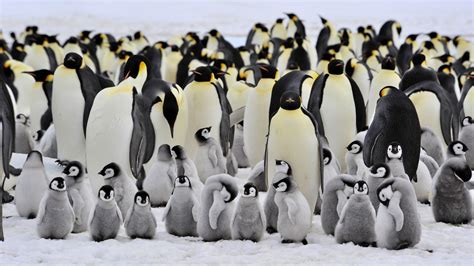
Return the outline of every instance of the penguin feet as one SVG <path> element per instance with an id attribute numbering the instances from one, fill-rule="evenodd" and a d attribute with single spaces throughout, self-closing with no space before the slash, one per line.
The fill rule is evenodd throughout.
<path id="1" fill-rule="evenodd" d="M 399 250 L 407 248 L 410 246 L 410 243 L 406 242 L 401 242 L 395 249 L 395 250 Z"/>
<path id="2" fill-rule="evenodd" d="M 309 244 L 308 243 L 307 239 L 306 238 L 302 240 L 302 244 L 305 245 Z"/>
<path id="3" fill-rule="evenodd" d="M 278 231 L 272 227 L 267 227 L 266 229 L 267 233 L 272 234 L 276 233 Z"/>
<path id="4" fill-rule="evenodd" d="M 9 203 L 13 201 L 14 199 L 15 198 L 6 191 L 3 191 L 2 194 L 2 203 Z"/>
<path id="5" fill-rule="evenodd" d="M 293 240 L 285 239 L 284 239 L 280 242 L 283 244 L 287 244 L 294 243 L 294 241 Z"/>

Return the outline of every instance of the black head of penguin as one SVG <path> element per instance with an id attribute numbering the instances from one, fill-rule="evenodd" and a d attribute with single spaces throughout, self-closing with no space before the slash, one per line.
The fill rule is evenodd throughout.
<path id="1" fill-rule="evenodd" d="M 149 202 L 149 195 L 146 191 L 140 190 L 142 191 L 138 191 L 135 195 L 134 200 L 135 203 L 139 203 L 143 206 L 148 204 Z"/>
<path id="2" fill-rule="evenodd" d="M 119 47 L 119 42 L 111 42 L 109 48 L 110 51 L 114 53 L 116 53 Z"/>
<path id="3" fill-rule="evenodd" d="M 180 51 L 178 46 L 176 45 L 171 45 L 170 48 L 171 46 L 171 51 L 174 52 L 179 52 Z"/>
<path id="4" fill-rule="evenodd" d="M 280 99 L 280 107 L 285 110 L 296 110 L 300 108 L 301 106 L 301 98 L 299 94 L 293 91 L 288 91 L 284 93 L 283 94 Z"/>
<path id="5" fill-rule="evenodd" d="M 337 59 L 330 61 L 330 63 L 328 65 L 328 70 L 329 74 L 336 75 L 340 75 L 344 73 L 344 63 L 342 60 Z"/>
<path id="6" fill-rule="evenodd" d="M 176 159 L 178 159 L 182 160 L 187 159 L 187 155 L 184 149 L 181 145 L 177 145 L 173 147 L 172 150 L 175 154 L 176 155 Z"/>
<path id="7" fill-rule="evenodd" d="M 132 56 L 134 56 L 132 55 L 134 54 L 129 51 L 121 50 L 118 54 L 118 58 L 122 60 L 124 60 Z"/>
<path id="8" fill-rule="evenodd" d="M 426 41 L 424 42 L 423 43 L 423 47 L 428 50 L 436 50 L 436 48 L 435 48 L 433 43 L 430 41 Z"/>
<path id="9" fill-rule="evenodd" d="M 435 39 L 439 37 L 439 34 L 437 32 L 433 31 L 428 34 L 428 35 L 430 38 L 431 39 Z"/>
<path id="10" fill-rule="evenodd" d="M 278 74 L 278 69 L 273 66 L 266 64 L 259 64 L 261 63 L 257 64 L 257 65 L 260 70 L 262 79 L 276 79 Z"/>
<path id="11" fill-rule="evenodd" d="M 171 148 L 170 145 L 166 144 L 162 144 L 158 149 L 158 159 L 163 161 L 167 161 L 171 160 L 172 156 L 171 152 Z"/>
<path id="12" fill-rule="evenodd" d="M 462 127 L 464 127 L 469 126 L 474 124 L 474 119 L 472 117 L 468 116 L 466 116 L 462 121 Z"/>
<path id="13" fill-rule="evenodd" d="M 83 61 L 82 57 L 78 54 L 73 52 L 69 52 L 71 53 L 66 54 L 64 61 L 64 66 L 70 69 L 79 69 L 82 65 L 82 61 Z"/>
<path id="14" fill-rule="evenodd" d="M 388 165 L 384 163 L 376 163 L 369 170 L 372 175 L 377 175 L 381 174 L 383 178 L 387 178 L 390 174 L 390 169 Z"/>
<path id="15" fill-rule="evenodd" d="M 440 73 L 450 74 L 451 72 L 451 66 L 447 64 L 443 64 L 445 65 L 441 65 L 438 69 L 437 72 Z"/>
<path id="16" fill-rule="evenodd" d="M 83 173 L 83 167 L 81 163 L 77 161 L 70 161 L 65 168 L 62 173 L 68 176 L 71 176 L 75 178 L 79 178 L 82 177 Z"/>
<path id="17" fill-rule="evenodd" d="M 192 71 L 194 74 L 194 81 L 199 82 L 210 82 L 214 77 L 214 75 L 211 68 L 207 66 L 201 66 Z"/>
<path id="18" fill-rule="evenodd" d="M 391 70 L 395 70 L 396 62 L 394 57 L 390 55 L 388 55 L 383 59 L 382 64 L 382 69 Z"/>
<path id="19" fill-rule="evenodd" d="M 59 41 L 57 39 L 57 34 L 55 35 L 48 35 L 47 38 L 48 43 L 58 43 L 59 45 Z"/>
<path id="20" fill-rule="evenodd" d="M 108 185 L 105 185 L 101 187 L 98 192 L 98 197 L 102 199 L 102 198 L 108 200 L 108 199 L 112 199 L 114 195 L 114 190 L 112 186 Z"/>
<path id="21" fill-rule="evenodd" d="M 206 141 L 210 138 L 210 134 L 209 136 L 212 127 L 206 127 L 198 130 L 197 131 L 195 134 L 195 138 L 198 142 L 199 143 L 203 143 L 208 142 Z"/>
<path id="22" fill-rule="evenodd" d="M 45 69 L 43 69 L 39 70 L 30 72 L 22 72 L 30 75 L 36 80 L 34 81 L 38 82 L 52 81 L 53 74 L 54 73 L 49 70 Z"/>
<path id="23" fill-rule="evenodd" d="M 250 182 L 247 182 L 249 183 L 244 184 L 244 188 L 243 195 L 247 196 L 251 196 L 256 197 L 258 196 L 258 190 L 254 183 Z"/>
<path id="24" fill-rule="evenodd" d="M 342 34 L 340 38 L 341 40 L 341 45 L 346 46 L 350 45 L 349 44 L 350 38 L 349 34 L 349 30 L 348 29 L 344 29 L 342 32 Z"/>
<path id="25" fill-rule="evenodd" d="M 66 183 L 64 178 L 60 177 L 54 177 L 56 178 L 52 179 L 49 185 L 49 189 L 54 190 L 52 191 L 62 192 L 66 191 Z"/>
<path id="26" fill-rule="evenodd" d="M 419 54 L 415 54 L 412 59 L 413 64 L 416 66 L 421 66 L 421 65 L 426 59 L 425 55 L 424 55 L 420 53 Z"/>
<path id="27" fill-rule="evenodd" d="M 139 39 L 143 36 L 142 32 L 138 31 L 136 32 L 135 32 L 133 36 L 135 40 Z"/>
<path id="28" fill-rule="evenodd" d="M 329 165 L 331 163 L 332 159 L 332 155 L 331 151 L 325 148 L 324 147 L 322 151 L 323 155 L 323 159 L 324 165 Z"/>
<path id="29" fill-rule="evenodd" d="M 146 79 L 151 78 L 150 68 L 150 64 L 148 59 L 142 55 L 133 55 L 133 56 L 129 58 L 129 59 L 125 65 L 124 69 L 125 77 L 124 79 L 129 78 L 127 77 L 137 78 L 140 72 L 146 69 L 147 77 L 148 78 Z"/>
<path id="30" fill-rule="evenodd" d="M 294 39 L 290 37 L 291 38 L 287 38 L 285 42 L 283 44 L 284 48 L 288 49 L 292 49 L 294 46 Z"/>
<path id="31" fill-rule="evenodd" d="M 292 20 L 296 20 L 299 18 L 295 15 L 297 14 L 291 13 L 285 13 L 288 17 L 288 18 Z"/>
<path id="32" fill-rule="evenodd" d="M 357 29 L 357 32 L 360 34 L 364 34 L 365 30 L 363 26 L 359 26 Z"/>
<path id="33" fill-rule="evenodd" d="M 283 23 L 283 18 L 278 18 L 277 20 L 276 18 L 276 23 Z"/>
<path id="34" fill-rule="evenodd" d="M 79 42 L 79 40 L 75 37 L 71 37 L 69 38 L 65 41 L 64 45 L 69 44 L 78 44 Z"/>
<path id="35" fill-rule="evenodd" d="M 466 153 L 469 149 L 468 148 L 463 142 L 459 141 L 454 141 L 449 144 L 447 149 L 449 154 L 454 155 L 462 155 Z"/>
<path id="36" fill-rule="evenodd" d="M 92 33 L 92 30 L 84 30 L 80 32 L 80 36 L 81 40 L 84 40 L 90 38 L 90 34 Z"/>
<path id="37" fill-rule="evenodd" d="M 215 29 L 213 29 L 209 31 L 209 35 L 210 35 L 217 38 L 218 37 L 220 37 L 220 33 Z"/>
<path id="38" fill-rule="evenodd" d="M 383 97 L 393 94 L 391 93 L 395 93 L 399 90 L 395 87 L 391 86 L 387 86 L 383 88 L 379 91 L 379 97 Z"/>

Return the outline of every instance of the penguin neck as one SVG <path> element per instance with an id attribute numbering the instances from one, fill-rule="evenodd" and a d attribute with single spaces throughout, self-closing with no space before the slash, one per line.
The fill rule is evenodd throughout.
<path id="1" fill-rule="evenodd" d="M 67 195 L 66 191 L 61 192 L 57 191 L 51 191 L 49 194 L 49 195 L 52 199 L 59 200 L 67 200 Z"/>
<path id="2" fill-rule="evenodd" d="M 104 209 L 110 209 L 118 207 L 116 205 L 115 199 L 114 199 L 110 201 L 104 201 L 99 199 L 97 204 L 99 204 L 97 205 Z"/>
<path id="3" fill-rule="evenodd" d="M 257 86 L 256 87 L 256 91 L 260 93 L 264 93 L 271 92 L 275 83 L 275 79 L 261 78 Z"/>
<path id="4" fill-rule="evenodd" d="M 281 115 L 287 116 L 291 116 L 296 115 L 301 112 L 301 108 L 300 108 L 293 110 L 288 110 L 281 108 L 280 108 L 279 112 L 281 112 Z"/>

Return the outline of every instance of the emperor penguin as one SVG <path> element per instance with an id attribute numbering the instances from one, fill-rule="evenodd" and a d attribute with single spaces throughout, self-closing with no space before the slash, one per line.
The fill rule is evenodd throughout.
<path id="1" fill-rule="evenodd" d="M 291 167 L 288 163 L 282 160 L 275 160 L 276 167 L 276 171 L 273 176 L 271 182 L 268 186 L 267 193 L 264 203 L 264 211 L 266 219 L 266 231 L 270 234 L 277 232 L 278 212 L 278 207 L 275 202 L 274 199 L 276 192 L 275 188 L 272 184 L 281 180 L 288 176 L 292 176 L 292 172 Z"/>
<path id="2" fill-rule="evenodd" d="M 462 121 L 462 127 L 460 131 L 459 138 L 459 140 L 466 144 L 466 145 L 468 149 L 465 156 L 468 164 L 472 170 L 473 168 L 474 170 L 474 121 L 470 116 L 466 116 Z"/>
<path id="3" fill-rule="evenodd" d="M 403 91 L 407 90 L 410 86 L 423 81 L 431 81 L 435 82 L 439 84 L 439 82 L 435 71 L 426 67 L 426 59 L 425 55 L 421 54 L 415 54 L 412 58 L 413 67 L 409 70 L 405 72 L 399 84 L 399 90 Z"/>
<path id="4" fill-rule="evenodd" d="M 258 65 L 261 70 L 262 76 L 256 87 L 251 89 L 248 94 L 245 109 L 243 128 L 244 142 L 244 150 L 251 167 L 253 167 L 259 162 L 264 159 L 265 151 L 266 139 L 268 132 L 269 119 L 268 112 L 270 107 L 272 92 L 274 86 L 279 77 L 278 71 L 275 67 L 268 65 Z"/>
<path id="5" fill-rule="evenodd" d="M 472 220 L 472 200 L 471 195 L 464 184 L 470 180 L 472 176 L 471 170 L 463 158 L 452 157 L 454 158 L 447 159 L 443 165 L 440 168 L 433 180 L 432 209 L 435 221 L 454 224 L 469 224 Z"/>
<path id="6" fill-rule="evenodd" d="M 372 121 L 374 116 L 377 102 L 380 97 L 379 94 L 380 89 L 385 88 L 383 87 L 390 86 L 397 87 L 400 82 L 400 77 L 397 73 L 395 69 L 395 61 L 392 56 L 388 56 L 383 59 L 382 64 L 381 70 L 375 74 L 371 84 L 370 83 L 370 88 L 368 96 L 367 109 L 367 117 L 370 123 Z"/>
<path id="7" fill-rule="evenodd" d="M 36 80 L 29 74 L 23 72 L 31 72 L 35 70 L 32 67 L 22 62 L 14 60 L 8 60 L 3 63 L 3 73 L 11 77 L 4 80 L 4 81 L 8 87 L 10 96 L 14 102 L 16 101 L 14 108 L 15 114 L 23 114 L 29 116 L 31 112 L 30 105 L 31 91 Z M 18 98 L 15 98 L 15 94 L 17 94 Z"/>
<path id="8" fill-rule="evenodd" d="M 33 40 L 31 44 L 26 46 L 25 49 L 26 55 L 23 61 L 26 64 L 30 66 L 35 70 L 46 69 L 53 71 L 56 69 L 57 65 L 56 58 L 53 51 L 48 47 L 47 38 L 43 35 L 36 35 Z"/>
<path id="9" fill-rule="evenodd" d="M 340 40 L 336 29 L 332 23 L 326 19 L 322 17 L 320 17 L 323 27 L 319 33 L 318 38 L 316 44 L 316 49 L 318 56 L 318 60 L 322 60 L 321 59 L 323 55 L 329 47 L 336 45 L 340 43 Z"/>
<path id="10" fill-rule="evenodd" d="M 92 240 L 98 242 L 110 239 L 114 239 L 118 234 L 120 228 L 123 221 L 122 215 L 118 206 L 115 200 L 114 189 L 109 185 L 103 185 L 99 190 L 98 195 L 98 199 L 94 209 L 91 213 L 89 219 L 89 230 Z"/>
<path id="11" fill-rule="evenodd" d="M 367 104 L 369 97 L 370 87 L 373 79 L 373 75 L 369 67 L 365 63 L 354 58 L 352 58 L 347 61 L 345 68 L 345 73 L 351 78 L 352 78 L 359 88 L 364 100 L 364 104 Z"/>
<path id="12" fill-rule="evenodd" d="M 165 222 L 166 231 L 170 234 L 182 237 L 185 236 L 192 236 L 197 237 L 198 235 L 196 227 L 199 215 L 199 209 L 200 203 L 198 198 L 192 189 L 192 185 L 190 179 L 186 176 L 183 175 L 176 178 L 174 182 L 174 189 L 164 211 L 162 220 Z"/>
<path id="13" fill-rule="evenodd" d="M 297 184 L 291 176 L 288 176 L 272 184 L 276 191 L 275 197 L 274 201 L 278 208 L 278 216 L 277 229 L 282 238 L 282 243 L 302 242 L 305 246 L 308 243 L 306 237 L 309 233 L 311 229 L 313 207 L 310 207 L 306 199 L 299 189 Z"/>
<path id="14" fill-rule="evenodd" d="M 416 40 L 419 35 L 420 34 L 409 34 L 405 39 L 404 43 L 400 45 L 399 51 L 396 58 L 397 68 L 398 66 L 399 73 L 403 75 L 410 67 L 411 58 L 412 58 L 414 52 L 418 51 L 419 46 L 418 42 Z"/>
<path id="15" fill-rule="evenodd" d="M 337 176 L 341 174 L 341 171 L 339 163 L 333 154 L 331 150 L 327 148 L 323 148 L 323 155 L 324 171 L 324 175 L 323 182 L 321 186 L 322 190 L 323 188 L 323 191 L 328 182 Z"/>
<path id="16" fill-rule="evenodd" d="M 421 157 L 420 155 L 420 160 L 418 166 L 416 174 L 416 178 L 412 179 L 411 182 L 414 188 L 416 197 L 418 201 L 424 204 L 429 204 L 431 199 L 432 177 L 432 176 L 428 167 L 422 159 L 421 161 Z"/>
<path id="17" fill-rule="evenodd" d="M 157 160 L 153 164 L 149 172 L 143 182 L 143 189 L 149 193 L 151 207 L 160 207 L 165 206 L 169 199 L 173 190 L 173 185 L 175 180 L 177 176 L 177 169 L 176 162 L 171 153 L 170 145 L 164 144 L 159 147 L 158 152 Z"/>
<path id="18" fill-rule="evenodd" d="M 138 51 L 140 51 L 144 48 L 149 45 L 149 42 L 147 38 L 141 31 L 138 31 L 134 33 L 132 42 L 135 46 Z"/>
<path id="19" fill-rule="evenodd" d="M 286 27 L 287 35 L 287 37 L 294 37 L 297 32 L 302 38 L 306 38 L 306 36 L 305 27 L 302 21 L 296 14 L 290 13 L 286 13 L 289 19 L 288 23 Z"/>
<path id="20" fill-rule="evenodd" d="M 419 214 L 417 210 L 416 196 L 413 188 L 408 180 L 401 178 L 388 178 L 377 188 L 377 193 L 380 203 L 377 213 L 375 228 L 377 239 L 377 246 L 391 250 L 397 250 L 412 247 L 419 243 L 421 236 L 421 224 Z"/>
<path id="21" fill-rule="evenodd" d="M 209 127 L 200 129 L 195 133 L 195 137 L 199 145 L 198 151 L 194 160 L 198 174 L 198 175 L 203 182 L 209 177 L 213 175 L 226 173 L 226 161 L 222 153 L 222 149 L 215 139 L 210 136 L 211 127 Z"/>
<path id="22" fill-rule="evenodd" d="M 29 219 L 37 218 L 40 202 L 47 190 L 49 181 L 43 163 L 43 159 L 41 153 L 37 151 L 31 151 L 28 155 L 21 172 L 16 182 L 15 197 L 15 206 L 20 217 L 25 217 Z"/>
<path id="23" fill-rule="evenodd" d="M 423 148 L 421 148 L 420 155 L 420 162 L 423 162 L 427 168 L 430 174 L 431 178 L 435 175 L 439 168 L 439 164 L 430 156 L 429 156 Z"/>
<path id="24" fill-rule="evenodd" d="M 15 119 L 15 134 L 16 132 L 15 138 L 14 153 L 20 153 L 27 154 L 32 151 L 35 147 L 35 141 L 30 131 L 30 119 L 23 114 L 18 114 Z"/>
<path id="25" fill-rule="evenodd" d="M 356 183 L 356 179 L 352 175 L 341 174 L 329 182 L 325 188 L 322 199 L 321 214 L 321 224 L 323 229 L 325 233 L 330 235 L 334 235 L 335 229 L 343 209 L 348 200 L 352 194 L 354 185 Z"/>
<path id="26" fill-rule="evenodd" d="M 401 145 L 397 142 L 393 142 L 388 145 L 387 150 L 387 154 L 385 163 L 390 167 L 390 171 L 393 176 L 398 177 L 402 176 L 406 173 L 403 162 L 403 151 Z"/>
<path id="27" fill-rule="evenodd" d="M 260 241 L 264 233 L 266 226 L 266 220 L 264 212 L 259 200 L 257 187 L 252 183 L 245 183 L 243 193 L 239 199 L 231 220 L 232 239 L 241 240 L 250 240 L 256 242 Z"/>
<path id="28" fill-rule="evenodd" d="M 37 219 L 37 230 L 39 237 L 50 239 L 64 239 L 68 234 L 72 232 L 75 218 L 74 212 L 67 196 L 65 180 L 61 177 L 54 177 L 49 184 L 49 190 L 43 197 L 40 203 Z"/>
<path id="29" fill-rule="evenodd" d="M 134 204 L 129 210 L 125 218 L 124 223 L 125 230 L 127 235 L 132 239 L 137 238 L 152 239 L 155 235 L 157 224 L 156 220 L 152 212 L 150 201 L 150 197 L 146 191 L 138 191 L 135 195 L 134 200 Z"/>
<path id="30" fill-rule="evenodd" d="M 177 79 L 177 71 L 179 62 L 182 60 L 183 56 L 180 51 L 178 46 L 172 44 L 170 52 L 166 55 L 166 63 L 164 66 L 164 70 L 163 79 L 171 83 L 176 83 Z"/>
<path id="31" fill-rule="evenodd" d="M 389 144 L 393 142 L 398 142 L 403 150 L 403 163 L 406 174 L 411 178 L 415 176 L 419 160 L 420 148 L 420 139 L 421 129 L 416 110 L 413 104 L 403 92 L 394 87 L 388 86 L 380 90 L 379 94 L 381 97 L 377 102 L 374 117 L 365 137 L 363 153 L 364 162 L 367 167 L 371 167 L 377 163 L 384 163 L 386 159 L 387 151 Z M 405 129 L 410 128 L 410 130 Z"/>
<path id="32" fill-rule="evenodd" d="M 172 151 L 175 156 L 176 163 L 177 167 L 177 176 L 186 175 L 190 179 L 192 184 L 193 190 L 199 198 L 203 187 L 203 183 L 198 174 L 196 166 L 194 162 L 189 158 L 187 153 L 183 147 L 179 145 L 172 147 Z"/>
<path id="33" fill-rule="evenodd" d="M 93 208 L 95 203 L 90 182 L 83 166 L 79 161 L 70 161 L 62 172 L 65 176 L 68 197 L 74 211 L 75 217 L 75 221 L 72 233 L 80 233 L 88 230 L 88 220 L 90 213 Z"/>
<path id="34" fill-rule="evenodd" d="M 226 174 L 213 175 L 207 179 L 201 195 L 200 208 L 197 225 L 197 231 L 204 241 L 213 241 L 231 239 L 231 220 L 234 207 L 234 200 L 238 193 L 238 188 L 234 178 Z"/>
<path id="35" fill-rule="evenodd" d="M 278 18 L 272 26 L 270 30 L 270 37 L 273 38 L 278 38 L 283 40 L 287 38 L 287 32 L 285 27 L 283 23 L 283 19 L 282 18 Z"/>
<path id="36" fill-rule="evenodd" d="M 311 114 L 302 107 L 302 100 L 299 94 L 293 91 L 285 91 L 280 99 L 280 107 L 270 120 L 268 135 L 266 158 L 266 176 L 267 184 L 271 184 L 271 180 L 275 172 L 275 160 L 284 160 L 291 166 L 294 178 L 312 209 L 316 206 L 320 186 L 323 173 L 322 151 L 320 146 L 318 129 L 314 119 Z"/>
<path id="37" fill-rule="evenodd" d="M 457 157 L 462 158 L 466 160 L 466 152 L 470 149 L 468 149 L 467 145 L 460 141 L 453 141 L 448 145 L 446 153 L 447 154 L 446 157 L 448 159 L 455 157 Z"/>
<path id="38" fill-rule="evenodd" d="M 131 178 L 126 175 L 116 163 L 112 162 L 104 166 L 102 170 L 98 174 L 104 177 L 104 183 L 113 187 L 114 193 L 114 198 L 118 205 L 120 209 L 121 213 L 126 215 L 129 209 L 133 206 L 134 200 L 134 196 L 138 190 L 136 186 L 133 182 Z"/>
<path id="39" fill-rule="evenodd" d="M 357 181 L 354 186 L 354 191 L 352 196 L 348 200 L 343 209 L 339 220 L 336 226 L 335 233 L 336 242 L 340 244 L 348 242 L 352 242 L 357 245 L 366 246 L 375 246 L 376 242 L 375 227 L 376 213 L 374 207 L 373 207 L 369 198 L 369 187 L 365 181 Z"/>
<path id="40" fill-rule="evenodd" d="M 99 80 L 89 67 L 86 66 L 83 59 L 79 54 L 73 53 L 69 53 L 65 55 L 64 64 L 58 67 L 54 74 L 51 103 L 52 115 L 55 127 L 58 150 L 58 158 L 61 160 L 78 161 L 86 166 L 86 139 L 85 134 L 89 116 L 95 96 L 101 89 Z"/>
<path id="41" fill-rule="evenodd" d="M 30 92 L 29 102 L 30 106 L 30 114 L 29 118 L 30 122 L 30 132 L 36 132 L 39 130 L 45 130 L 49 127 L 52 122 L 51 105 L 52 94 L 52 90 L 53 72 L 44 69 L 31 72 L 25 72 L 34 77 L 35 81 L 32 88 Z"/>
<path id="42" fill-rule="evenodd" d="M 400 23 L 394 20 L 387 20 L 381 27 L 377 36 L 377 40 L 380 42 L 387 41 L 392 41 L 393 43 L 397 43 L 396 42 L 400 36 L 402 29 Z"/>
<path id="43" fill-rule="evenodd" d="M 356 83 L 349 77 L 343 73 L 344 67 L 344 62 L 337 59 L 331 61 L 328 66 L 328 74 L 319 76 L 313 85 L 310 98 L 308 105 L 308 110 L 316 117 L 321 117 L 322 124 L 318 125 L 320 134 L 325 135 L 333 152 L 341 165 L 341 169 L 345 172 L 346 168 L 345 158 L 346 146 L 353 140 L 354 136 L 366 126 L 365 104 L 361 93 Z M 347 107 L 342 110 L 339 106 L 343 105 Z"/>
<path id="44" fill-rule="evenodd" d="M 388 178 L 392 177 L 390 170 L 390 168 L 387 164 L 383 163 L 379 163 L 374 165 L 370 168 L 369 176 L 368 174 L 367 184 L 369 189 L 369 197 L 373 206 L 375 209 L 375 211 L 377 211 L 380 203 L 378 199 L 377 190 L 378 186 Z"/>
<path id="45" fill-rule="evenodd" d="M 349 175 L 353 175 L 358 177 L 359 178 L 366 178 L 367 170 L 365 165 L 364 165 L 362 153 L 363 149 L 363 144 L 362 142 L 358 140 L 354 140 L 346 147 L 347 151 L 345 157 L 345 159 L 347 167 L 347 172 Z"/>

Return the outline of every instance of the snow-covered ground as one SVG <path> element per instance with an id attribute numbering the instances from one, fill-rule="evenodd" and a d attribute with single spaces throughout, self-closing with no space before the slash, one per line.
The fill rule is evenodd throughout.
<path id="1" fill-rule="evenodd" d="M 325 235 L 321 227 L 320 216 L 314 216 L 312 230 L 308 237 L 309 245 L 295 244 L 281 244 L 280 234 L 266 235 L 259 244 L 248 241 L 233 241 L 203 242 L 199 238 L 189 237 L 179 238 L 166 233 L 165 226 L 161 219 L 164 208 L 154 208 L 153 212 L 158 222 L 157 232 L 154 240 L 129 239 L 122 228 L 117 239 L 97 243 L 91 240 L 88 233 L 71 234 L 64 240 L 50 240 L 40 239 L 36 232 L 36 221 L 18 217 L 14 204 L 5 204 L 4 209 L 4 228 L 6 241 L 0 244 L 0 265 L 15 263 L 63 263 L 99 264 L 108 263 L 133 264 L 156 263 L 177 264 L 182 263 L 191 264 L 227 264 L 231 263 L 278 264 L 296 263 L 313 264 L 319 263 L 324 264 L 336 263 L 341 264 L 416 264 L 473 265 L 474 256 L 474 224 L 457 226 L 434 222 L 430 206 L 418 204 L 423 230 L 421 241 L 415 248 L 398 251 L 370 247 L 366 248 L 349 244 L 339 245 L 332 236 Z M 57 176 L 60 170 L 53 159 L 45 158 L 45 164 L 49 177 Z M 241 168 L 237 180 L 240 186 L 244 184 L 249 171 Z M 12 161 L 15 167 L 21 166 L 25 156 L 16 154 Z M 267 193 L 260 193 L 260 199 L 262 203 Z"/>
<path id="2" fill-rule="evenodd" d="M 243 44 L 247 32 L 255 22 L 263 22 L 270 26 L 277 17 L 284 17 L 283 12 L 294 12 L 304 20 L 309 35 L 314 39 L 321 28 L 318 14 L 328 18 L 338 27 L 348 27 L 354 29 L 360 25 L 373 24 L 377 29 L 387 19 L 399 20 L 404 28 L 402 34 L 436 31 L 452 36 L 462 34 L 472 39 L 474 35 L 473 14 L 474 6 L 472 0 L 429 0 L 417 1 L 409 0 L 333 1 L 249 0 L 243 1 L 229 0 L 181 1 L 83 0 L 79 1 L 51 0 L 44 1 L 26 0 L 0 0 L 0 28 L 6 33 L 23 30 L 26 25 L 34 24 L 39 25 L 41 31 L 53 34 L 58 32 L 61 40 L 84 29 L 92 29 L 103 32 L 110 32 L 118 36 L 132 33 L 141 29 L 153 42 L 190 31 L 202 33 L 216 27 L 237 46 Z M 351 244 L 337 245 L 333 237 L 325 235 L 322 230 L 319 216 L 314 216 L 312 231 L 308 237 L 309 245 L 294 244 L 282 245 L 278 234 L 265 236 L 259 244 L 246 241 L 221 241 L 214 243 L 205 243 L 196 238 L 177 238 L 166 233 L 164 225 L 161 221 L 162 209 L 152 210 L 159 221 L 156 237 L 152 240 L 130 240 L 122 229 L 117 239 L 98 243 L 91 241 L 87 233 L 70 235 L 66 240 L 40 240 L 36 233 L 36 222 L 18 217 L 14 204 L 5 204 L 4 209 L 4 228 L 6 241 L 0 244 L 0 265 L 19 263 L 82 263 L 112 263 L 116 264 L 161 263 L 175 264 L 179 263 L 214 264 L 246 263 L 265 264 L 297 263 L 316 264 L 342 263 L 347 264 L 417 264 L 474 265 L 474 228 L 472 224 L 459 226 L 435 223 L 429 206 L 419 204 L 423 232 L 421 241 L 415 248 L 398 251 L 390 251 L 378 248 L 362 248 Z M 59 170 L 52 160 L 45 160 L 50 176 L 56 176 Z M 243 184 L 248 173 L 248 169 L 240 169 L 238 176 L 238 184 Z M 15 156 L 14 165 L 20 168 L 25 156 Z M 265 193 L 260 196 L 263 202 Z"/>

